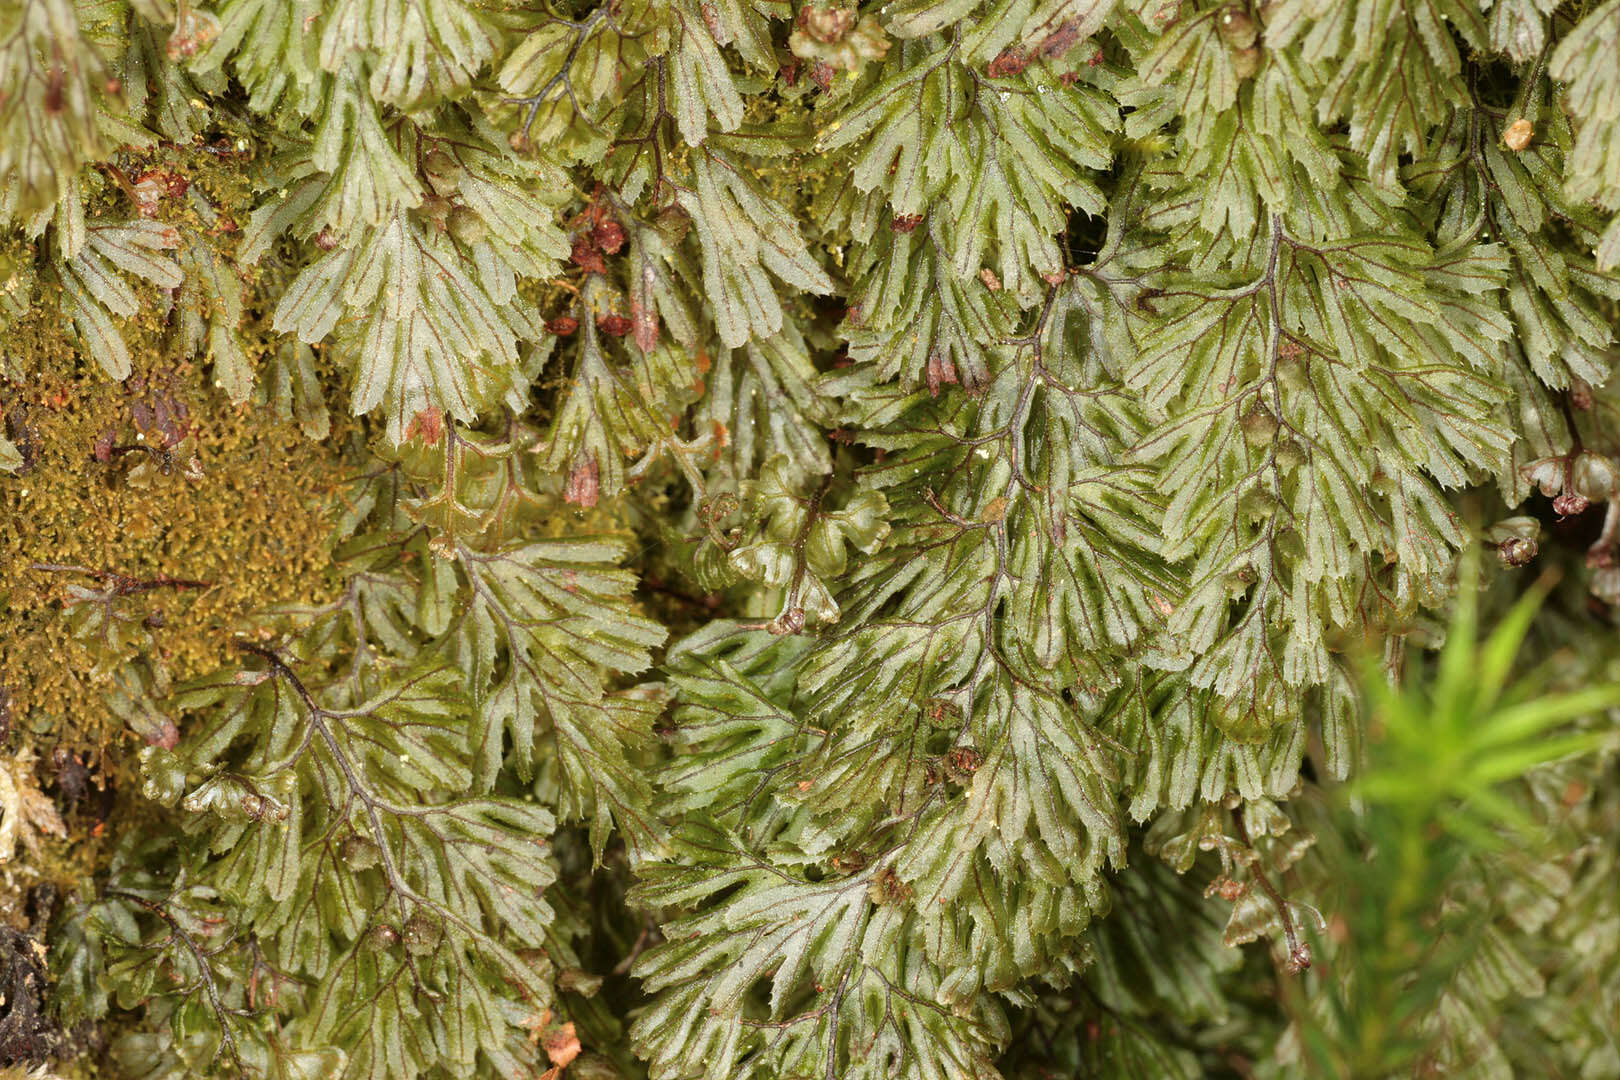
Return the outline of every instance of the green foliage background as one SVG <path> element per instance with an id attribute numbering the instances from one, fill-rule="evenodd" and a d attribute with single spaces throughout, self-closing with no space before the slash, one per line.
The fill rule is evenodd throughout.
<path id="1" fill-rule="evenodd" d="M 1620 1076 L 1620 691 L 1620 463 L 1611 373 L 1620 315 L 1620 0 L 898 0 L 839 8 L 761 0 L 219 0 L 0 0 L 0 860 L 0 1063 L 94 1076 L 699 1078 Z"/>

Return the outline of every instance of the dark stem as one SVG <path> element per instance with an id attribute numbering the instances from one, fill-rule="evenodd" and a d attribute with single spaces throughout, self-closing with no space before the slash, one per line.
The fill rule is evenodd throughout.
<path id="1" fill-rule="evenodd" d="M 163 588 L 187 589 L 198 590 L 212 588 L 215 582 L 178 578 L 162 575 L 146 579 L 138 579 L 110 570 L 99 570 L 79 565 L 32 562 L 28 567 L 33 570 L 56 573 L 79 573 L 94 577 L 109 585 L 113 596 L 126 596 Z"/>
<path id="2" fill-rule="evenodd" d="M 246 1070 L 227 1019 L 229 1012 L 224 1007 L 213 979 L 210 965 L 206 956 L 188 933 L 163 905 L 134 894 L 120 890 L 108 889 L 106 895 L 134 903 L 162 920 L 170 928 L 170 935 L 184 946 L 197 964 L 201 981 L 221 1029 L 221 1049 L 228 1052 L 238 1075 L 246 1077 Z"/>
<path id="3" fill-rule="evenodd" d="M 1310 967 L 1311 957 L 1309 948 L 1300 941 L 1286 901 L 1270 881 L 1259 861 L 1259 855 L 1252 845 L 1242 814 L 1242 807 L 1232 809 L 1234 826 L 1240 842 L 1255 855 L 1250 865 L 1251 876 L 1277 908 L 1284 933 L 1289 957 L 1287 968 L 1291 974 L 1299 974 Z"/>

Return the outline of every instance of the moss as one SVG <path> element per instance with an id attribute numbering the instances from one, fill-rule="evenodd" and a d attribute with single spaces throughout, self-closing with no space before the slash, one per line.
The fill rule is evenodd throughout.
<path id="1" fill-rule="evenodd" d="M 15 329 L 0 382 L 0 406 L 27 462 L 23 473 L 0 484 L 0 602 L 9 608 L 8 633 L 0 644 L 0 667 L 17 722 L 37 735 L 56 735 L 75 748 L 98 750 L 117 727 L 100 701 L 109 688 L 108 668 L 134 651 L 144 651 L 161 679 L 186 678 L 217 666 L 229 653 L 231 630 L 252 612 L 274 604 L 317 602 L 336 590 L 329 566 L 329 511 L 344 470 L 337 442 L 313 444 L 257 406 L 232 407 L 190 360 L 165 356 L 152 335 L 137 327 L 137 370 L 125 384 L 114 384 L 81 357 L 49 314 L 36 314 Z M 95 655 L 111 639 L 97 632 L 92 644 L 74 637 L 67 616 L 88 591 L 118 594 L 108 606 L 125 631 L 119 657 Z"/>

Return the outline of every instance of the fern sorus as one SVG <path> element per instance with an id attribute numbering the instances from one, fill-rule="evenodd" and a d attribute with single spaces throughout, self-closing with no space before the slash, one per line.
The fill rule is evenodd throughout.
<path id="1" fill-rule="evenodd" d="M 1620 601 L 1620 444 L 1609 376 L 1620 346 L 1620 0 L 827 0 L 292 0 L 0 0 L 0 901 L 0 1064 L 84 1077 L 725 1079 L 1620 1075 L 1614 858 Z"/>

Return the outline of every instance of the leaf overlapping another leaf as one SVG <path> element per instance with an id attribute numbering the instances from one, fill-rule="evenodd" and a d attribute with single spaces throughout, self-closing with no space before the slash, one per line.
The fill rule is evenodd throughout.
<path id="1" fill-rule="evenodd" d="M 399 211 L 352 248 L 337 251 L 300 273 L 277 306 L 276 325 L 309 344 L 318 344 L 340 327 L 360 355 L 352 408 L 359 414 L 384 407 L 390 436 L 398 442 L 411 417 L 433 405 L 455 417 L 469 419 L 513 389 L 518 371 L 520 340 L 538 335 L 538 329 L 513 302 L 513 294 L 496 286 L 494 291 L 455 242 L 430 235 Z"/>

